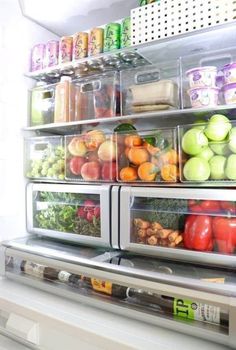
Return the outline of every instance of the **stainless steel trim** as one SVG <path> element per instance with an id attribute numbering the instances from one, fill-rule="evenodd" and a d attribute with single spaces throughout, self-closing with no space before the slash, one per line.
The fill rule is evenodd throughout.
<path id="1" fill-rule="evenodd" d="M 111 214 L 111 222 L 112 228 L 111 232 L 112 236 L 111 237 L 112 247 L 115 249 L 119 249 L 119 204 L 119 186 L 112 186 L 111 195 L 111 209 L 112 207 Z"/>

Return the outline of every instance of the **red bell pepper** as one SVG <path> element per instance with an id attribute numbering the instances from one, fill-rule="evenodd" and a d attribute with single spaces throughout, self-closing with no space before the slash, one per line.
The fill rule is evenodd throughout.
<path id="1" fill-rule="evenodd" d="M 201 213 L 201 212 L 206 213 L 216 213 L 220 211 L 221 211 L 220 201 L 210 200 L 189 200 L 188 203 L 189 210 L 192 212 Z"/>
<path id="2" fill-rule="evenodd" d="M 236 218 L 220 217 L 221 216 L 217 217 L 214 217 L 212 223 L 213 234 L 218 250 L 220 253 L 231 254 L 233 253 L 236 245 Z"/>
<path id="3" fill-rule="evenodd" d="M 184 244 L 185 248 L 190 249 L 202 251 L 213 251 L 213 246 L 212 223 L 212 218 L 206 215 L 188 215 L 186 219 L 185 224 L 183 239 Z"/>
<path id="4" fill-rule="evenodd" d="M 220 201 L 220 205 L 222 209 L 228 213 L 233 214 L 231 215 L 235 215 L 236 213 L 236 202 L 230 201 Z"/>

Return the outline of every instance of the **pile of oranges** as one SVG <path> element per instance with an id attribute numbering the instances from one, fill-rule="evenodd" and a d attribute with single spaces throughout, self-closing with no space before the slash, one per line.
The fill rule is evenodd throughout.
<path id="1" fill-rule="evenodd" d="M 179 174 L 178 167 L 178 155 L 175 149 L 170 147 L 171 145 L 163 149 L 155 146 L 148 142 L 148 138 L 142 137 L 136 133 L 123 136 L 118 135 L 118 142 L 123 144 L 122 162 L 119 162 L 119 180 L 125 182 L 140 181 L 149 182 L 156 181 L 177 182 Z"/>

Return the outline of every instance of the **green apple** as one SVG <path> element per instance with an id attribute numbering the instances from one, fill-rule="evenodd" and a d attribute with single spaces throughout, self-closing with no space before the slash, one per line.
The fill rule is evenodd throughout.
<path id="1" fill-rule="evenodd" d="M 236 127 L 234 127 L 230 130 L 229 137 L 229 149 L 234 153 L 236 153 Z"/>
<path id="2" fill-rule="evenodd" d="M 225 173 L 226 173 L 226 177 L 231 180 L 236 180 L 236 154 L 232 154 L 228 157 L 227 161 Z"/>
<path id="3" fill-rule="evenodd" d="M 204 159 L 197 157 L 191 157 L 185 164 L 183 170 L 183 174 L 185 179 L 189 181 L 205 181 L 209 179 L 210 175 L 210 167 L 207 161 Z"/>
<path id="4" fill-rule="evenodd" d="M 230 154 L 229 146 L 228 145 L 228 141 L 224 140 L 226 141 L 218 142 L 210 142 L 209 145 L 210 148 L 215 154 L 220 155 L 226 156 Z"/>
<path id="5" fill-rule="evenodd" d="M 202 131 L 202 130 L 196 128 L 192 128 L 189 130 L 183 135 L 182 140 L 182 148 L 185 153 L 191 155 L 196 155 L 202 151 L 208 144 L 208 142 L 207 138 Z"/>
<path id="6" fill-rule="evenodd" d="M 196 155 L 199 157 L 206 160 L 207 161 L 209 161 L 214 155 L 213 151 L 208 147 L 205 148 L 199 153 Z"/>
<path id="7" fill-rule="evenodd" d="M 199 130 L 204 130 L 207 124 L 205 120 L 204 120 L 199 119 L 198 121 L 197 119 L 194 123 L 194 128 L 201 129 Z"/>
<path id="8" fill-rule="evenodd" d="M 223 141 L 226 137 L 229 131 L 232 127 L 232 126 L 228 118 L 223 115 L 218 114 L 214 114 L 210 119 L 205 130 L 204 131 L 205 134 L 208 138 L 209 139 L 213 141 Z"/>
<path id="9" fill-rule="evenodd" d="M 212 157 L 209 162 L 211 175 L 210 174 L 211 179 L 216 180 L 221 180 L 225 179 L 225 168 L 227 159 L 223 156 L 219 155 L 215 155 L 217 156 Z"/>

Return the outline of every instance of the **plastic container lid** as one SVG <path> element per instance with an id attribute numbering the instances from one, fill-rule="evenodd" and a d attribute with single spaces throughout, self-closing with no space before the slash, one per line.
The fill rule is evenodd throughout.
<path id="1" fill-rule="evenodd" d="M 226 91 L 232 89 L 236 89 L 236 83 L 235 82 L 233 83 L 226 84 L 222 87 L 222 91 Z"/>
<path id="2" fill-rule="evenodd" d="M 68 81 L 72 81 L 72 78 L 69 76 L 61 76 L 60 81 L 61 82 Z"/>
<path id="3" fill-rule="evenodd" d="M 187 76 L 192 73 L 196 71 L 200 71 L 207 70 L 217 71 L 217 67 L 213 66 L 204 66 L 202 67 L 196 67 L 191 69 L 186 72 L 186 76 Z"/>

